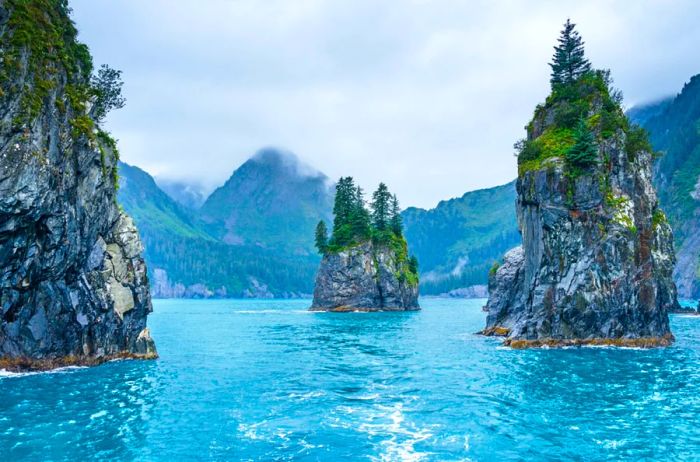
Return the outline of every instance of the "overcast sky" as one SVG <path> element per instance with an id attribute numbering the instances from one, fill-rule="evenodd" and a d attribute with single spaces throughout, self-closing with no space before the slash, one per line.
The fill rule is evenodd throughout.
<path id="1" fill-rule="evenodd" d="M 96 65 L 107 63 L 123 72 L 126 107 L 109 115 L 107 127 L 119 140 L 123 160 L 162 178 L 199 182 L 209 189 L 222 184 L 238 166 L 263 146 L 285 147 L 332 178 L 351 174 L 369 190 L 384 180 L 406 206 L 432 207 L 440 200 L 462 195 L 466 191 L 506 183 L 517 175 L 512 145 L 521 136 L 534 108 L 548 94 L 549 60 L 561 26 L 568 16 L 577 23 L 594 67 L 611 69 L 616 86 L 623 91 L 628 106 L 677 93 L 690 76 L 700 72 L 700 1 L 534 1 L 226 0 L 72 0 L 81 40 L 90 46 Z"/>

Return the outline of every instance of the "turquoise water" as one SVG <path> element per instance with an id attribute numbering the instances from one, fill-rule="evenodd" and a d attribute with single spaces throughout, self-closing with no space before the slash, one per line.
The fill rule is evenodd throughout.
<path id="1" fill-rule="evenodd" d="M 4 374 L 0 379 L 0 460 L 294 460 L 304 461 L 407 460 L 697 460 L 700 456 L 700 317 L 674 316 L 671 323 L 678 342 L 672 348 L 653 350 L 582 349 L 513 351 L 499 347 L 499 340 L 472 335 L 484 325 L 483 301 L 424 299 L 421 313 L 307 313 L 308 301 L 157 301 L 149 322 L 162 359 L 150 362 L 117 361 L 98 367 L 21 376 Z"/>

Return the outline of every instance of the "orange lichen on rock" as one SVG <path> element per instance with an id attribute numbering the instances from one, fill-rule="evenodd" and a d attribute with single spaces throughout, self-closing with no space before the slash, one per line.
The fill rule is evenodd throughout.
<path id="1" fill-rule="evenodd" d="M 675 340 L 674 336 L 670 333 L 660 337 L 622 338 L 602 338 L 580 339 L 558 339 L 550 338 L 530 340 L 524 339 L 505 339 L 504 345 L 516 349 L 541 348 L 577 347 L 588 346 L 607 346 L 627 348 L 653 348 L 670 346 Z"/>
<path id="2" fill-rule="evenodd" d="M 511 331 L 508 328 L 500 326 L 493 326 L 483 330 L 479 332 L 480 335 L 489 336 L 498 336 L 505 337 L 509 335 Z"/>

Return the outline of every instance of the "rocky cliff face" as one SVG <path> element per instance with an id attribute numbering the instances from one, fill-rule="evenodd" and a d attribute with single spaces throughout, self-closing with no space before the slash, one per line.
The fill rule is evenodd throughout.
<path id="1" fill-rule="evenodd" d="M 386 246 L 376 246 L 371 243 L 366 243 L 338 252 L 325 255 L 320 265 L 316 280 L 312 310 L 317 311 L 407 311 L 420 309 L 418 303 L 418 282 L 416 276 L 410 274 L 405 262 L 398 261 L 395 251 Z"/>
<path id="2" fill-rule="evenodd" d="M 146 324 L 147 314 L 152 310 L 140 240 L 131 219 L 118 209 L 115 190 L 116 146 L 107 133 L 99 130 L 92 109 L 89 81 L 91 63 L 88 49 L 77 41 L 64 2 L 49 0 L 21 2 L 8 0 L 0 3 L 0 38 L 3 62 L 0 74 L 0 269 L 0 368 L 23 369 L 44 369 L 73 364 L 95 364 L 114 358 L 151 358 L 157 355 Z"/>
<path id="3" fill-rule="evenodd" d="M 675 262 L 671 229 L 659 207 L 652 183 L 652 156 L 647 145 L 640 141 L 640 133 L 628 124 L 600 76 L 577 87 L 585 101 L 551 98 L 536 110 L 535 118 L 529 126 L 525 148 L 536 152 L 527 159 L 521 154 L 516 207 L 523 245 L 507 253 L 502 264 L 490 277 L 487 325 L 484 334 L 507 336 L 506 343 L 514 347 L 595 344 L 642 346 L 668 345 L 673 339 L 669 327 L 668 312 L 678 308 L 672 273 Z M 575 144 L 570 130 L 560 122 L 575 104 L 584 107 L 585 124 L 597 139 L 593 159 L 586 167 L 573 166 L 566 153 Z"/>

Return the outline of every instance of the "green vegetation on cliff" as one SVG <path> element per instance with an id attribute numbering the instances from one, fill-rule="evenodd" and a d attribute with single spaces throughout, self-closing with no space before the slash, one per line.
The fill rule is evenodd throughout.
<path id="1" fill-rule="evenodd" d="M 391 194 L 385 184 L 381 183 L 373 194 L 369 211 L 366 206 L 362 189 L 355 184 L 352 177 L 341 177 L 337 184 L 333 210 L 334 217 L 331 237 L 327 237 L 327 228 L 324 221 L 319 222 L 316 229 L 315 240 L 318 251 L 325 255 L 339 252 L 370 241 L 377 246 L 389 247 L 393 252 L 400 270 L 399 279 L 406 280 L 412 284 L 418 284 L 418 261 L 415 256 L 409 256 L 408 246 L 403 234 L 403 227 L 398 200 L 395 195 Z"/>
<path id="2" fill-rule="evenodd" d="M 518 154 L 519 175 L 545 167 L 550 162 L 564 161 L 568 174 L 575 177 L 585 173 L 592 167 L 606 159 L 600 157 L 596 144 L 618 136 L 624 140 L 626 153 L 631 158 L 641 150 L 652 151 L 645 131 L 637 126 L 630 124 L 621 107 L 622 93 L 613 89 L 609 71 L 592 69 L 584 54 L 583 42 L 575 30 L 575 25 L 567 21 L 561 34 L 552 62 L 551 93 L 543 104 L 537 106 L 533 119 L 527 126 L 527 138 L 516 143 L 515 147 Z"/>
<path id="3" fill-rule="evenodd" d="M 117 187 L 117 173 L 116 166 L 108 171 L 105 160 L 106 155 L 113 156 L 113 165 L 118 159 L 116 142 L 109 133 L 103 131 L 97 126 L 111 110 L 123 107 L 125 101 L 121 94 L 121 73 L 105 65 L 93 76 L 93 62 L 88 47 L 77 40 L 77 30 L 71 19 L 67 0 L 6 0 L 5 7 L 10 14 L 7 23 L 8 33 L 4 34 L 0 46 L 2 66 L 0 66 L 0 99 L 10 95 L 19 95 L 19 107 L 10 125 L 0 127 L 1 131 L 20 132 L 32 125 L 40 115 L 57 109 L 71 127 L 70 134 L 74 142 L 87 141 L 92 148 L 99 150 L 102 160 L 103 173 Z"/>

